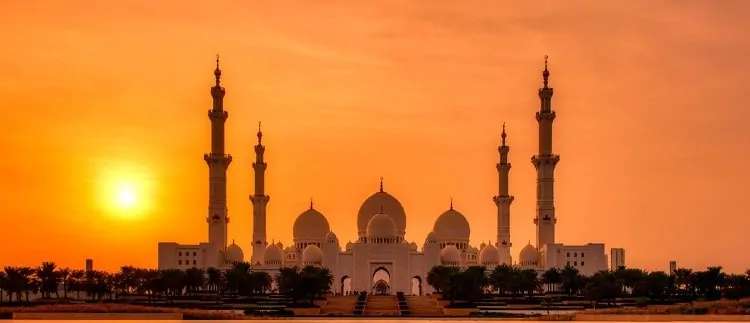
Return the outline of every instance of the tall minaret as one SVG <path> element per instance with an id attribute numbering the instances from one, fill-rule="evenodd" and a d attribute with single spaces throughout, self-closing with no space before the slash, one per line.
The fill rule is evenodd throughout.
<path id="1" fill-rule="evenodd" d="M 261 125 L 259 121 L 257 134 L 258 142 L 255 148 L 256 160 L 253 164 L 253 168 L 255 173 L 255 185 L 254 194 L 249 197 L 253 205 L 253 215 L 252 252 L 251 263 L 254 264 L 263 263 L 265 249 L 267 245 L 266 224 L 266 207 L 271 197 L 265 194 L 265 172 L 267 165 L 264 160 L 264 156 L 265 148 L 262 144 L 262 136 Z"/>
<path id="2" fill-rule="evenodd" d="M 225 93 L 225 89 L 220 85 L 221 71 L 219 67 L 219 57 L 217 54 L 216 63 L 216 68 L 214 72 L 215 78 L 215 84 L 211 89 L 211 94 L 213 98 L 213 105 L 212 109 L 208 111 L 208 116 L 211 122 L 211 152 L 204 155 L 204 159 L 208 165 L 209 169 L 209 200 L 208 215 L 206 219 L 208 226 L 208 242 L 217 250 L 222 250 L 226 248 L 227 244 L 227 229 L 229 221 L 227 206 L 227 170 L 232 160 L 231 156 L 225 153 L 225 147 L 224 140 L 225 134 L 224 127 L 228 114 L 223 108 L 223 100 Z"/>
<path id="3" fill-rule="evenodd" d="M 496 166 L 499 176 L 499 195 L 494 197 L 493 199 L 497 207 L 497 246 L 500 258 L 500 264 L 512 265 L 512 259 L 510 251 L 512 244 L 510 238 L 510 207 L 515 197 L 509 195 L 509 173 L 512 165 L 508 162 L 508 156 L 509 148 L 506 144 L 506 139 L 507 135 L 505 129 L 505 124 L 503 124 L 502 136 L 502 144 L 498 148 L 500 155 L 500 162 Z"/>
<path id="4" fill-rule="evenodd" d="M 553 88 L 549 87 L 548 81 L 550 72 L 547 67 L 547 56 L 545 56 L 545 65 L 543 73 L 543 87 L 537 90 L 541 101 L 541 108 L 536 114 L 536 119 L 539 125 L 539 149 L 538 154 L 532 157 L 532 161 L 537 171 L 537 192 L 536 215 L 534 219 L 537 229 L 537 243 L 536 247 L 541 250 L 546 244 L 555 243 L 555 226 L 557 219 L 555 215 L 554 198 L 554 170 L 556 165 L 559 161 L 560 157 L 552 153 L 552 125 L 556 115 L 551 106 L 551 98 L 553 94 Z"/>

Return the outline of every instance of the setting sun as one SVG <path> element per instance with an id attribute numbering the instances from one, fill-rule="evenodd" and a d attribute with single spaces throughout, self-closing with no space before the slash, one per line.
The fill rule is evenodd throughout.
<path id="1" fill-rule="evenodd" d="M 145 170 L 127 166 L 119 166 L 117 167 L 112 167 L 102 171 L 98 192 L 100 205 L 107 214 L 122 218 L 140 218 L 151 208 L 150 197 L 152 191 L 151 182 Z"/>

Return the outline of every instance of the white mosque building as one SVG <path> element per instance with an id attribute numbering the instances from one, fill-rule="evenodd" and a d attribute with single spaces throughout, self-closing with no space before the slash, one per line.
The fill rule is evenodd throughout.
<path id="1" fill-rule="evenodd" d="M 561 157 L 552 151 L 552 127 L 556 114 L 551 105 L 553 90 L 548 84 L 549 74 L 546 58 L 543 74 L 543 87 L 537 91 L 542 105 L 536 116 L 539 126 L 539 153 L 530 159 L 537 171 L 537 208 L 533 222 L 536 227 L 536 244 L 527 243 L 515 262 L 511 256 L 510 207 L 514 199 L 509 193 L 509 174 L 511 167 L 504 125 L 497 166 L 499 193 L 493 199 L 497 209 L 497 243 L 483 244 L 477 247 L 470 244 L 470 225 L 465 216 L 452 206 L 436 218 L 432 231 L 426 237 L 422 246 L 406 240 L 406 211 L 398 199 L 384 190 L 382 177 L 379 189 L 365 199 L 358 211 L 357 226 L 358 240 L 342 246 L 326 218 L 312 203 L 296 219 L 293 228 L 293 242 L 288 245 L 269 241 L 267 234 L 266 212 L 270 197 L 265 191 L 265 171 L 268 165 L 264 159 L 265 147 L 262 143 L 262 131 L 257 132 L 258 143 L 255 147 L 256 159 L 253 165 L 255 173 L 255 192 L 249 197 L 253 207 L 252 255 L 249 260 L 255 270 L 274 272 L 284 266 L 326 266 L 334 276 L 334 292 L 375 291 L 376 284 L 385 284 L 388 292 L 430 293 L 433 289 L 425 283 L 427 274 L 434 265 L 446 265 L 464 267 L 475 265 L 487 266 L 490 270 L 501 263 L 543 271 L 552 267 L 574 266 L 585 274 L 608 269 L 604 243 L 591 243 L 583 245 L 564 245 L 555 240 L 556 217 L 554 203 L 554 169 Z M 224 149 L 224 125 L 228 115 L 223 105 L 225 90 L 220 84 L 221 72 L 217 55 L 214 85 L 211 89 L 213 108 L 207 112 L 211 123 L 211 152 L 204 155 L 209 171 L 208 242 L 192 245 L 161 241 L 158 246 L 158 267 L 162 269 L 173 268 L 207 267 L 228 268 L 233 262 L 247 261 L 241 247 L 227 241 L 227 229 L 230 222 L 227 207 L 227 170 L 233 158 Z"/>

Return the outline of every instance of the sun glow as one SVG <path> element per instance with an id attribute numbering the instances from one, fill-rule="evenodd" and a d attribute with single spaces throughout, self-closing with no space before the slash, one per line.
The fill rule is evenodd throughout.
<path id="1" fill-rule="evenodd" d="M 103 210 L 108 214 L 123 218 L 139 218 L 144 216 L 152 207 L 152 180 L 144 170 L 131 167 L 121 167 L 111 167 L 102 172 L 98 190 L 99 200 Z"/>

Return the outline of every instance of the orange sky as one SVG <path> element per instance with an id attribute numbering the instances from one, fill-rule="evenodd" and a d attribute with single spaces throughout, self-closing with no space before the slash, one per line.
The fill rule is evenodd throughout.
<path id="1" fill-rule="evenodd" d="M 209 149 L 210 88 L 215 52 L 222 56 L 228 118 L 227 149 L 235 158 L 229 170 L 230 234 L 249 256 L 253 149 L 257 120 L 263 120 L 268 163 L 269 237 L 290 243 L 293 218 L 306 209 L 311 196 L 343 243 L 356 236 L 356 212 L 365 198 L 377 190 L 379 176 L 385 176 L 385 189 L 400 199 L 407 211 L 407 238 L 421 245 L 435 218 L 449 206 L 450 197 L 472 225 L 472 244 L 494 239 L 497 147 L 503 121 L 508 122 L 511 170 L 513 255 L 534 237 L 535 171 L 529 160 L 537 146 L 536 112 L 543 55 L 550 55 L 551 83 L 555 90 L 555 151 L 562 156 L 556 172 L 558 241 L 574 244 L 592 241 L 627 249 L 627 265 L 665 271 L 671 259 L 688 268 L 719 264 L 734 272 L 750 267 L 739 246 L 748 245 L 745 185 L 750 181 L 750 155 L 747 94 L 750 2 L 686 0 L 560 1 L 326 1 L 73 1 L 9 1 L 0 12 L 0 125 L 5 135 L 0 137 L 0 200 L 3 206 L 1 264 L 32 265 L 53 260 L 64 266 L 81 267 L 89 256 L 99 268 L 114 269 L 122 265 L 155 266 L 157 241 L 199 242 L 205 240 L 208 172 L 201 155 Z M 118 179 L 136 182 L 144 207 L 128 216 L 97 192 Z"/>

